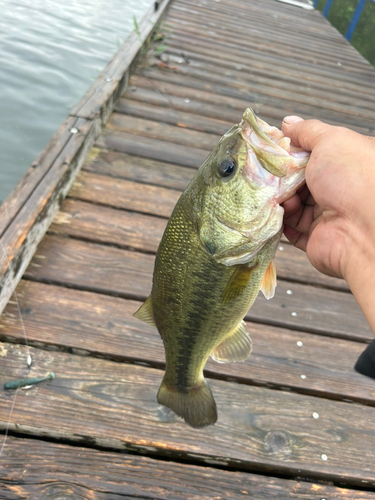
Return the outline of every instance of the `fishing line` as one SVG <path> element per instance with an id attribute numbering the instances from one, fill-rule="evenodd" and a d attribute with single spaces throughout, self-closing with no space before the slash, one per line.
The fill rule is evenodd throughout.
<path id="1" fill-rule="evenodd" d="M 14 296 L 20 320 L 25 342 L 27 354 L 26 359 L 26 369 L 25 378 L 31 370 L 32 360 L 30 350 L 27 339 L 26 330 L 23 319 L 16 291 L 14 290 L 12 296 Z M 1 446 L 0 453 L 0 458 L 1 458 L 6 442 L 15 405 L 16 399 L 20 388 L 17 388 L 15 393 L 9 414 L 4 436 L 3 442 Z M 3 250 L 3 253 L 7 261 L 9 268 L 12 268 L 12 263 L 11 263 L 7 252 L 3 243 L 0 238 L 0 243 Z"/>
<path id="2" fill-rule="evenodd" d="M 17 395 L 19 390 L 19 388 L 17 388 L 14 396 L 11 408 L 9 415 L 8 420 L 6 427 L 3 442 L 0 451 L 0 459 L 4 450 L 7 438 L 10 425 L 10 423 L 14 408 L 16 400 Z"/>

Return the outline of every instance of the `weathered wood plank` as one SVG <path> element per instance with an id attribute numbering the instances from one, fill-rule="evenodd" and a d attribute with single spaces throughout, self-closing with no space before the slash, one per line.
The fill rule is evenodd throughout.
<path id="1" fill-rule="evenodd" d="M 161 122 L 168 123 L 181 127 L 216 134 L 221 137 L 234 123 L 222 120 L 203 116 L 202 115 L 196 116 L 193 114 L 173 109 L 173 98 L 170 99 L 171 108 L 167 108 L 144 103 L 127 98 L 122 98 L 116 109 L 127 115 L 150 119 Z M 137 90 L 133 86 L 131 91 L 134 92 Z M 130 92 L 127 96 L 131 97 Z M 166 95 L 167 101 L 169 96 Z"/>
<path id="2" fill-rule="evenodd" d="M 122 179 L 85 172 L 81 172 L 74 183 L 69 193 L 70 198 L 71 197 L 119 208 L 132 210 L 167 217 L 170 215 L 182 192 L 148 184 L 142 184 Z"/>
<path id="3" fill-rule="evenodd" d="M 144 103 L 148 103 L 179 111 L 191 113 L 194 119 L 199 123 L 200 116 L 223 120 L 232 124 L 238 123 L 241 119 L 243 112 L 249 105 L 253 107 L 254 101 L 254 96 L 246 100 L 234 99 L 219 95 L 218 102 L 212 104 L 204 99 L 204 93 L 199 92 L 195 96 L 194 87 L 187 86 L 190 82 L 185 86 L 179 86 L 178 82 L 182 83 L 183 81 L 180 76 L 176 79 L 174 74 L 165 74 L 168 81 L 170 77 L 178 83 L 171 84 L 167 81 L 159 81 L 163 93 L 146 87 L 136 87 L 131 94 L 125 93 L 126 98 L 138 101 Z M 123 106 L 124 100 L 121 98 L 116 109 L 119 112 L 126 112 L 126 107 Z M 164 74 L 151 69 L 146 70 L 151 76 Z M 143 83 L 143 80 L 138 80 L 142 77 L 137 76 L 133 83 Z M 215 96 L 220 94 L 213 94 L 204 92 L 211 95 L 211 101 L 216 101 Z M 172 90 L 176 90 L 173 94 L 168 94 Z M 173 89 L 170 85 L 175 85 Z M 221 105 L 223 100 L 223 107 Z M 224 101 L 226 104 L 224 108 Z"/>
<path id="4" fill-rule="evenodd" d="M 155 160 L 135 156 L 120 152 L 100 149 L 94 147 L 91 150 L 82 169 L 92 173 L 102 174 L 153 185 L 158 185 L 183 191 L 195 174 L 195 170 L 190 168 Z"/>
<path id="5" fill-rule="evenodd" d="M 150 217 L 140 213 L 123 210 L 114 210 L 106 206 L 83 202 L 78 200 L 66 199 L 49 229 L 49 234 L 56 234 L 65 235 L 89 241 L 115 245 L 124 248 L 136 249 L 145 252 L 155 252 L 168 220 L 158 217 Z"/>
<path id="6" fill-rule="evenodd" d="M 133 135 L 124 132 L 120 133 L 112 131 L 104 130 L 96 143 L 97 146 L 103 148 L 126 153 L 157 160 L 161 160 L 189 167 L 198 168 L 203 162 L 208 155 L 209 151 L 197 148 L 185 146 L 155 139 Z"/>
<path id="7" fill-rule="evenodd" d="M 32 193 L 51 167 L 56 158 L 71 139 L 72 135 L 70 131 L 76 124 L 77 119 L 73 117 L 68 117 L 59 128 L 47 145 L 41 152 L 10 194 L 3 203 L 0 208 L 0 235 L 2 235 Z"/>
<path id="8" fill-rule="evenodd" d="M 320 288 L 311 287 L 304 285 L 279 280 L 275 297 L 267 302 L 261 293 L 246 317 L 257 322 L 297 329 L 318 334 L 355 340 L 369 341 L 373 339 L 373 334 L 354 298 L 351 294 Z M 293 291 L 292 296 L 287 291 Z"/>
<path id="9" fill-rule="evenodd" d="M 271 88 L 275 92 L 279 92 L 291 101 L 291 92 L 298 94 L 303 94 L 305 101 L 324 108 L 324 106 L 320 101 L 323 94 L 325 99 L 331 99 L 338 105 L 334 108 L 327 108 L 336 111 L 344 111 L 337 106 L 348 106 L 349 111 L 353 112 L 353 100 L 355 103 L 355 108 L 361 116 L 362 110 L 366 109 L 366 100 L 373 100 L 374 97 L 345 89 L 341 90 L 331 89 L 329 91 L 323 82 L 319 85 L 302 78 L 299 79 L 294 76 L 284 75 L 278 75 L 277 79 L 270 68 L 269 72 L 263 71 L 255 71 L 248 66 L 232 60 L 223 64 L 218 64 L 213 56 L 209 57 L 196 54 L 190 50 L 187 53 L 190 61 L 188 67 L 196 71 L 205 70 L 209 71 L 211 74 L 231 76 L 235 81 L 250 81 L 252 86 L 253 84 L 259 93 L 260 89 L 266 95 L 271 92 Z M 183 64 L 179 69 L 182 73 L 187 73 Z M 175 53 L 181 53 L 181 50 L 176 49 Z M 171 52 L 168 49 L 164 57 Z M 273 92 L 270 96 L 276 96 Z M 297 102 L 301 100 L 296 97 Z M 370 107 L 373 111 L 375 107 Z"/>
<path id="10" fill-rule="evenodd" d="M 154 260 L 154 256 L 76 240 L 47 235 L 39 246 L 38 250 L 25 275 L 29 279 L 51 283 L 139 300 L 145 300 L 150 292 Z M 303 330 L 315 333 L 363 341 L 371 340 L 373 336 L 352 294 L 293 283 L 279 281 L 275 297 L 268 302 L 260 295 L 247 316 L 247 319 L 263 323 Z M 294 292 L 291 296 L 287 292 L 290 288 Z"/>
<path id="11" fill-rule="evenodd" d="M 57 154 L 51 166 L 41 182 L 37 186 L 19 211 L 16 217 L 2 235 L 1 240 L 0 299 L 0 312 L 4 308 L 30 261 L 38 244 L 47 230 L 53 218 L 69 189 L 95 139 L 96 132 L 94 123 L 80 118 L 75 123 L 76 133 L 72 133 L 70 138 L 61 150 Z M 66 122 L 65 126 L 69 126 L 70 122 Z"/>
<path id="12" fill-rule="evenodd" d="M 183 50 L 189 59 L 189 64 L 205 63 L 214 64 L 218 72 L 222 71 L 233 70 L 244 72 L 251 81 L 253 77 L 264 78 L 267 85 L 274 85 L 275 77 L 285 82 L 289 82 L 296 85 L 300 82 L 299 89 L 303 88 L 302 85 L 306 85 L 306 90 L 309 94 L 319 96 L 323 93 L 326 97 L 330 96 L 339 100 L 345 99 L 345 102 L 350 102 L 349 99 L 359 100 L 358 105 L 363 105 L 364 98 L 371 99 L 375 99 L 375 94 L 374 90 L 369 88 L 359 89 L 356 85 L 347 83 L 334 79 L 322 76 L 317 77 L 314 73 L 302 71 L 301 68 L 295 70 L 287 68 L 282 64 L 272 66 L 253 60 L 254 54 L 250 55 L 246 60 L 246 66 L 243 59 L 245 55 L 242 51 L 240 57 L 237 52 L 231 53 L 223 51 L 218 54 L 216 49 L 216 58 L 215 55 L 215 44 L 206 44 L 197 50 L 185 43 L 170 37 L 168 40 L 168 48 L 164 53 L 164 59 L 170 55 L 173 61 L 176 57 L 180 57 Z"/>
<path id="13" fill-rule="evenodd" d="M 210 383 L 219 408 L 219 419 L 217 425 L 203 429 L 190 429 L 172 413 L 156 403 L 156 393 L 164 372 L 158 370 L 85 357 L 30 348 L 33 361 L 32 375 L 45 373 L 53 369 L 57 379 L 26 391 L 19 390 L 8 428 L 19 433 L 46 436 L 120 450 L 133 450 L 200 461 L 215 459 L 217 463 L 247 470 L 338 481 L 362 486 L 365 479 L 367 487 L 375 487 L 375 475 L 373 464 L 375 457 L 375 408 L 307 396 L 211 379 Z M 0 369 L 1 381 L 17 376 L 26 359 L 26 348 L 7 344 Z M 5 427 L 13 394 L 0 390 L 0 428 Z M 319 415 L 318 419 L 311 417 L 316 411 Z"/>
<path id="14" fill-rule="evenodd" d="M 60 350 L 106 358 L 122 362 L 141 363 L 156 367 L 164 367 L 164 348 L 157 330 L 131 316 L 140 307 L 140 302 L 22 280 L 17 290 L 17 294 L 29 345 L 40 346 L 47 349 Z M 243 363 L 219 363 L 209 360 L 205 372 L 211 377 L 276 388 L 280 388 L 327 398 L 356 401 L 375 406 L 375 385 L 373 380 L 355 373 L 353 367 L 365 346 L 361 343 L 328 338 L 299 331 L 248 322 L 246 326 L 253 340 L 253 354 Z M 10 302 L 0 319 L 0 339 L 9 342 L 24 342 L 24 333 L 16 302 Z"/>
<path id="15" fill-rule="evenodd" d="M 347 86 L 355 86 L 356 81 L 358 81 L 358 75 L 347 70 L 347 65 L 338 65 L 339 60 L 335 60 L 335 65 L 332 64 L 328 66 L 320 65 L 316 57 L 312 65 L 309 59 L 295 60 L 292 53 L 285 51 L 282 58 L 278 55 L 260 50 L 258 45 L 255 41 L 250 48 L 243 47 L 241 52 L 248 63 L 255 68 L 269 68 L 274 67 L 275 74 L 283 70 L 300 71 L 314 80 L 329 78 L 333 70 L 337 76 L 337 80 L 342 83 L 343 87 Z M 169 47 L 177 44 L 184 44 L 183 49 L 188 51 L 192 50 L 192 44 L 187 43 L 189 36 L 182 31 L 178 30 L 171 30 L 168 36 Z M 232 55 L 238 58 L 238 48 L 235 44 L 231 43 L 231 38 L 224 41 L 226 42 L 216 40 L 216 44 L 220 47 L 224 47 L 218 53 L 218 58 L 223 59 Z M 372 83 L 374 78 L 371 70 L 366 63 L 361 65 L 367 74 L 362 74 L 363 79 L 360 91 L 372 93 L 373 89 Z M 202 39 L 201 47 L 203 55 L 208 48 L 212 50 L 214 43 L 208 38 Z M 336 85 L 333 81 L 331 85 Z"/>
<path id="16" fill-rule="evenodd" d="M 238 49 L 240 53 L 240 40 L 244 46 L 252 45 L 256 49 L 269 53 L 277 54 L 281 60 L 290 57 L 290 50 L 293 49 L 293 57 L 299 58 L 310 61 L 314 58 L 319 60 L 320 65 L 332 65 L 335 70 L 339 51 L 341 61 L 351 68 L 363 70 L 366 66 L 360 63 L 357 52 L 343 36 L 332 37 L 329 33 L 329 40 L 324 36 L 318 35 L 310 30 L 309 20 L 303 30 L 300 18 L 296 21 L 291 15 L 282 15 L 275 17 L 275 12 L 271 9 L 269 14 L 260 9 L 252 9 L 251 13 L 246 11 L 242 6 L 238 8 L 225 5 L 218 9 L 213 5 L 209 6 L 199 5 L 195 3 L 181 1 L 171 7 L 168 18 L 168 22 L 181 21 L 178 31 L 185 31 L 187 27 L 194 27 L 206 37 L 225 41 L 238 42 Z M 306 17 L 316 16 L 317 12 L 309 12 Z"/>
<path id="17" fill-rule="evenodd" d="M 260 93 L 251 92 L 244 89 L 238 91 L 219 84 L 213 84 L 190 78 L 183 78 L 179 75 L 171 72 L 165 72 L 157 71 L 154 67 L 143 71 L 150 81 L 156 81 L 164 92 L 158 92 L 139 75 L 134 76 L 132 81 L 140 86 L 130 94 L 126 93 L 126 97 L 156 105 L 163 106 L 196 114 L 227 121 L 235 124 L 240 121 L 243 111 L 249 106 L 253 107 L 256 112 L 272 124 L 279 126 L 283 117 L 289 114 L 298 114 L 305 118 L 315 118 L 323 120 L 334 125 L 345 125 L 359 132 L 375 134 L 372 122 L 361 117 L 358 118 L 343 112 L 336 112 L 323 108 L 289 100 L 264 96 Z M 122 100 L 120 100 L 117 110 L 121 112 Z M 185 102 L 188 97 L 189 102 Z"/>
<path id="18" fill-rule="evenodd" d="M 206 150 L 208 154 L 216 145 L 221 136 L 217 134 L 212 134 L 194 130 L 183 127 L 167 124 L 157 121 L 130 116 L 120 113 L 113 113 L 107 125 L 106 130 L 119 133 L 124 132 L 145 137 L 156 139 L 163 141 L 167 139 L 169 142 Z"/>
<path id="19" fill-rule="evenodd" d="M 112 244 L 125 248 L 134 248 L 141 251 L 156 252 L 166 225 L 167 221 L 156 217 L 120 210 L 114 210 L 110 207 L 126 208 L 165 217 L 169 216 L 175 202 L 174 196 L 178 197 L 180 193 L 172 192 L 149 190 L 135 184 L 117 182 L 111 183 L 106 179 L 102 185 L 107 187 L 104 192 L 95 189 L 97 185 L 101 180 L 100 176 L 85 177 L 81 175 L 71 191 L 70 195 L 80 199 L 102 204 L 108 206 L 99 206 L 71 199 L 65 200 L 59 212 L 56 216 L 50 228 L 50 232 L 102 243 Z M 276 265 L 278 277 L 285 280 L 328 287 L 336 290 L 349 291 L 349 287 L 344 280 L 326 276 L 318 272 L 309 262 L 305 254 L 291 245 L 283 241 L 279 246 L 276 256 Z M 159 209 L 159 198 L 165 195 L 164 204 Z M 119 187 L 121 193 L 119 196 L 114 185 Z"/>
<path id="20" fill-rule="evenodd" d="M 240 55 L 234 46 L 224 46 L 220 41 L 212 42 L 207 39 L 201 46 L 198 52 L 189 42 L 189 35 L 179 31 L 174 31 L 168 38 L 168 52 L 175 53 L 183 51 L 188 55 L 199 60 L 203 60 L 213 54 L 217 45 L 223 49 L 217 54 L 218 60 L 218 66 L 222 65 L 227 61 L 237 61 L 238 69 L 248 69 L 255 72 L 266 72 L 271 73 L 273 68 L 276 77 L 280 74 L 294 75 L 296 79 L 300 76 L 302 80 L 310 82 L 316 85 L 330 82 L 329 75 L 334 72 L 336 76 L 336 82 L 331 80 L 331 86 L 340 85 L 343 92 L 346 89 L 354 90 L 359 77 L 348 73 L 336 64 L 336 68 L 321 67 L 316 64 L 312 65 L 307 61 L 302 60 L 296 61 L 292 58 L 288 58 L 284 57 L 280 65 L 280 58 L 275 55 L 257 51 L 255 43 L 251 49 L 244 48 Z M 371 83 L 373 78 L 366 78 L 358 91 L 362 95 L 373 95 L 373 90 Z M 244 59 L 246 59 L 246 67 L 244 64 Z"/>
<path id="21" fill-rule="evenodd" d="M 364 108 L 353 105 L 340 103 L 335 100 L 331 100 L 308 95 L 305 89 L 297 91 L 288 90 L 288 85 L 281 89 L 267 86 L 258 78 L 252 77 L 250 82 L 242 72 L 230 71 L 230 75 L 225 75 L 224 72 L 218 73 L 214 66 L 206 63 L 200 67 L 193 67 L 193 65 L 184 65 L 178 66 L 178 70 L 164 69 L 158 71 L 164 75 L 178 71 L 178 75 L 183 77 L 187 85 L 194 79 L 213 84 L 223 85 L 238 92 L 258 93 L 268 97 L 280 99 L 280 93 L 287 100 L 304 105 L 323 108 L 338 113 L 344 113 L 352 116 L 370 120 L 373 112 Z"/>
<path id="22" fill-rule="evenodd" d="M 191 11 L 195 12 L 199 24 L 203 24 L 209 15 L 214 20 L 219 18 L 223 29 L 215 30 L 212 26 L 210 31 L 202 27 L 203 36 L 219 38 L 225 29 L 226 24 L 235 22 L 236 27 L 232 29 L 231 36 L 223 36 L 222 39 L 231 41 L 236 39 L 236 34 L 244 29 L 245 24 L 250 30 L 244 34 L 240 39 L 243 45 L 254 43 L 256 49 L 269 53 L 277 54 L 281 60 L 285 57 L 290 57 L 291 51 L 294 59 L 302 59 L 311 63 L 318 61 L 321 66 L 332 66 L 336 68 L 338 54 L 349 70 L 367 74 L 371 72 L 370 64 L 361 60 L 356 51 L 344 38 L 337 33 L 333 35 L 327 31 L 329 40 L 309 30 L 313 18 L 319 19 L 321 25 L 327 21 L 322 19 L 319 13 L 313 11 L 294 17 L 296 9 L 282 10 L 276 15 L 277 8 L 269 3 L 270 8 L 268 14 L 261 9 L 251 6 L 249 10 L 246 5 L 239 5 L 227 3 L 219 7 L 212 2 L 207 6 L 198 6 L 196 2 L 190 3 L 181 1 L 171 10 L 169 18 L 173 17 L 178 9 L 182 10 L 186 4 L 184 14 L 188 16 Z M 308 16 L 306 26 L 301 25 L 304 14 Z M 239 20 L 243 21 L 240 26 Z"/>
<path id="23" fill-rule="evenodd" d="M 0 485 L 0 492 L 4 500 L 16 500 L 27 497 L 42 500 L 53 497 L 80 498 L 94 500 L 117 500 L 133 498 L 173 500 L 212 500 L 216 494 L 216 499 L 241 500 L 247 495 L 258 500 L 321 499 L 323 496 L 332 500 L 371 500 L 373 492 L 351 490 L 302 481 L 295 481 L 263 476 L 256 474 L 222 470 L 212 467 L 160 461 L 146 457 L 124 455 L 79 447 L 74 448 L 64 445 L 20 438 L 9 437 L 3 454 L 4 470 L 0 477 L 3 481 Z"/>

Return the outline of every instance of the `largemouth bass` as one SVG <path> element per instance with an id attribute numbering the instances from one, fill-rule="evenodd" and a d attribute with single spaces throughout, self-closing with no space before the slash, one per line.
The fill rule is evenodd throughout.
<path id="1" fill-rule="evenodd" d="M 151 294 L 134 316 L 156 327 L 165 343 L 166 371 L 157 396 L 158 402 L 170 408 L 192 427 L 198 428 L 216 423 L 217 409 L 212 393 L 203 375 L 203 369 L 209 356 L 219 362 L 244 361 L 251 353 L 252 343 L 242 320 L 261 289 L 268 299 L 275 295 L 276 273 L 273 258 L 282 233 L 283 209 L 280 204 L 294 194 L 304 181 L 304 170 L 309 154 L 290 145 L 290 139 L 284 137 L 281 131 L 256 117 L 251 109 L 247 109 L 240 124 L 233 127 L 224 135 L 200 168 L 176 204 L 165 231 L 156 255 Z"/>

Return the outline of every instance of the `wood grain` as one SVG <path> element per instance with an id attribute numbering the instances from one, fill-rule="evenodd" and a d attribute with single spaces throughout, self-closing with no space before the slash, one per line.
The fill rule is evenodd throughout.
<path id="1" fill-rule="evenodd" d="M 346 71 L 362 73 L 367 76 L 371 75 L 371 64 L 361 64 L 354 48 L 341 36 L 337 33 L 331 33 L 327 30 L 322 31 L 322 24 L 321 17 L 317 11 L 305 12 L 296 15 L 296 9 L 291 9 L 289 13 L 276 10 L 269 2 L 262 4 L 262 9 L 244 4 L 240 5 L 236 2 L 230 2 L 219 8 L 213 1 L 204 6 L 196 2 L 190 3 L 182 1 L 171 10 L 169 18 L 173 18 L 177 10 L 182 11 L 188 17 L 191 12 L 195 12 L 195 23 L 201 27 L 201 33 L 207 38 L 212 38 L 222 40 L 229 44 L 234 43 L 238 46 L 238 39 L 241 39 L 243 46 L 251 45 L 256 50 L 277 55 L 280 63 L 283 59 L 292 57 L 296 60 L 302 60 L 313 64 L 318 58 L 320 66 L 336 67 L 338 51 L 340 51 L 340 59 L 345 63 Z M 212 24 L 205 27 L 209 15 L 213 20 L 220 19 L 220 29 L 213 29 Z M 229 38 L 225 33 L 227 25 L 235 26 Z M 249 29 L 245 31 L 243 18 L 248 17 L 246 25 Z M 319 18 L 320 25 L 315 26 L 318 32 L 313 28 L 315 23 Z M 236 34 L 242 32 L 242 37 L 237 38 Z M 293 55 L 287 50 L 294 48 Z M 280 26 L 281 21 L 286 29 Z M 261 22 L 262 29 L 258 29 Z M 302 31 L 305 36 L 300 36 Z"/>
<path id="2" fill-rule="evenodd" d="M 211 379 L 210 383 L 218 406 L 219 419 L 216 425 L 203 429 L 191 429 L 171 412 L 156 403 L 156 394 L 163 372 L 159 370 L 69 354 L 30 348 L 33 364 L 32 374 L 43 374 L 53 369 L 56 375 L 55 380 L 18 393 L 9 429 L 22 433 L 69 440 L 81 445 L 87 443 L 112 449 L 144 451 L 151 455 L 163 455 L 171 458 L 179 457 L 204 463 L 213 459 L 221 465 L 256 471 L 331 480 L 359 486 L 365 480 L 368 487 L 375 487 L 375 475 L 373 465 L 375 458 L 375 408 L 307 396 Z M 26 349 L 6 343 L 0 371 L 1 382 L 17 376 L 26 359 Z M 0 390 L 0 427 L 4 428 L 13 394 Z M 318 419 L 311 417 L 314 412 L 320 413 Z M 322 454 L 327 455 L 327 460 L 322 460 Z"/>
<path id="3" fill-rule="evenodd" d="M 136 249 L 141 251 L 154 253 L 164 231 L 167 222 L 165 218 L 147 216 L 140 213 L 123 210 L 114 210 L 109 207 L 66 198 L 49 229 L 49 233 L 69 236 L 89 241 L 114 245 L 128 249 Z"/>
<path id="4" fill-rule="evenodd" d="M 6 466 L 0 476 L 3 481 L 0 485 L 0 493 L 5 500 L 15 500 L 21 497 L 37 498 L 41 500 L 59 497 L 92 500 L 117 500 L 133 498 L 173 500 L 223 500 L 242 500 L 245 496 L 259 500 L 303 500 L 312 499 L 321 500 L 322 496 L 335 500 L 371 500 L 373 492 L 351 490 L 302 481 L 285 480 L 273 477 L 266 477 L 256 474 L 221 470 L 208 465 L 202 466 L 162 461 L 144 457 L 105 452 L 81 447 L 74 448 L 64 445 L 10 437 L 7 442 L 3 457 Z"/>
<path id="5" fill-rule="evenodd" d="M 208 133 L 201 131 L 189 129 L 185 127 L 178 126 L 162 123 L 158 121 L 130 116 L 116 112 L 112 114 L 107 126 L 107 130 L 121 133 L 123 131 L 132 134 L 151 138 L 183 145 L 190 147 L 198 148 L 203 150 L 207 150 L 207 154 L 216 147 L 221 135 Z"/>
<path id="6" fill-rule="evenodd" d="M 268 122 L 279 127 L 282 119 L 288 113 L 293 111 L 306 118 L 315 117 L 333 125 L 344 125 L 360 133 L 374 136 L 375 130 L 371 123 L 364 124 L 362 119 L 354 120 L 344 114 L 337 115 L 319 108 L 308 108 L 295 103 L 279 102 L 271 102 L 267 99 L 252 97 L 242 99 L 233 97 L 229 99 L 215 91 L 210 92 L 194 88 L 186 87 L 181 80 L 181 84 L 148 79 L 137 75 L 131 81 L 138 86 L 132 86 L 116 106 L 116 111 L 134 116 L 157 119 L 177 125 L 222 135 L 235 123 L 240 121 L 243 112 L 247 107 L 251 107 Z"/>
<path id="7" fill-rule="evenodd" d="M 40 245 L 34 258 L 25 274 L 28 279 L 50 283 L 138 300 L 145 300 L 150 293 L 154 260 L 155 256 L 56 236 L 46 236 Z M 374 337 L 371 331 L 352 295 L 347 293 L 288 282 L 280 280 L 273 300 L 267 301 L 260 295 L 246 317 L 253 321 L 321 334 L 366 342 Z M 290 295 L 286 292 L 290 289 L 294 293 Z M 291 315 L 294 311 L 298 315 Z"/>
<path id="8" fill-rule="evenodd" d="M 70 133 L 70 138 L 55 158 L 51 166 L 41 182 L 36 187 L 1 237 L 2 254 L 0 260 L 1 264 L 0 273 L 0 312 L 4 308 L 30 261 L 38 244 L 42 239 L 59 207 L 70 188 L 88 151 L 94 142 L 96 130 L 92 122 L 80 118 L 75 121 L 75 126 L 78 132 L 74 134 Z"/>
<path id="9" fill-rule="evenodd" d="M 2 204 L 0 208 L 0 234 L 2 235 L 42 179 L 46 174 L 55 160 L 72 136 L 69 130 L 76 125 L 77 119 L 73 117 L 68 117 L 55 133 L 45 148 L 39 154 L 25 174 L 20 180 L 15 188 Z"/>
<path id="10" fill-rule="evenodd" d="M 167 217 L 170 215 L 182 192 L 171 189 L 162 188 L 162 187 L 136 183 L 132 181 L 105 176 L 93 174 L 86 172 L 81 172 L 77 178 L 68 196 L 95 203 L 107 205 L 118 208 L 125 209 Z"/>
<path id="11" fill-rule="evenodd" d="M 10 300 L 0 320 L 0 380 L 4 381 L 25 375 L 27 353 L 33 358 L 30 376 L 44 375 L 53 368 L 57 379 L 18 392 L 10 422 L 10 435 L 4 450 L 4 466 L 0 473 L 0 496 L 9 499 L 33 498 L 144 499 L 224 499 L 248 497 L 261 500 L 372 498 L 375 490 L 375 391 L 373 381 L 354 372 L 353 364 L 373 335 L 345 283 L 316 273 L 303 254 L 282 240 L 276 259 L 279 279 L 276 295 L 270 302 L 260 296 L 245 318 L 255 348 L 246 363 L 219 364 L 209 360 L 205 371 L 218 403 L 219 421 L 214 427 L 197 431 L 189 428 L 171 412 L 155 402 L 164 367 L 163 344 L 156 330 L 131 316 L 150 291 L 155 250 L 175 202 L 218 139 L 233 124 L 240 121 L 244 109 L 250 105 L 264 119 L 277 127 L 286 114 L 297 114 L 348 127 L 365 134 L 375 135 L 373 119 L 375 71 L 316 10 L 309 12 L 271 0 L 174 0 L 164 26 L 157 30 L 165 49 L 161 59 L 153 55 L 139 67 L 135 76 L 128 78 L 137 65 L 137 54 L 148 52 L 133 33 L 133 52 L 122 49 L 72 112 L 80 130 L 87 125 L 93 141 L 115 107 L 109 124 L 92 149 L 66 201 L 60 196 L 55 201 L 61 208 L 37 250 L 18 288 L 18 298 L 29 345 L 27 349 L 17 303 Z M 75 154 L 86 157 L 88 142 L 78 146 L 79 134 L 72 138 L 61 130 L 16 191 L 16 198 L 4 205 L 0 226 L 9 255 L 24 240 L 28 249 L 14 268 L 18 278 L 34 246 L 53 218 L 46 197 L 41 196 L 39 180 L 54 189 L 47 172 L 49 165 L 64 175 Z M 15 394 L 0 388 L 0 427 L 4 433 Z M 315 480 L 348 485 L 353 489 L 341 489 L 311 482 Z M 140 23 L 142 39 L 148 37 L 155 27 Z M 23 224 L 9 224 L 22 212 Z M 164 15 L 168 1 L 159 3 Z M 42 206 L 41 218 L 33 207 Z"/>
<path id="12" fill-rule="evenodd" d="M 156 252 L 167 222 L 156 217 L 120 210 L 113 210 L 109 207 L 123 208 L 165 217 L 169 216 L 168 210 L 172 210 L 179 193 L 162 190 L 150 190 L 151 186 L 144 188 L 131 183 L 112 182 L 104 181 L 98 176 L 85 176 L 81 174 L 76 184 L 72 189 L 70 194 L 76 198 L 102 204 L 107 206 L 99 206 L 71 199 L 65 201 L 50 228 L 51 232 L 97 242 L 117 245 L 126 248 L 134 248 L 141 251 Z M 275 260 L 278 278 L 301 283 L 327 287 L 336 290 L 349 291 L 346 281 L 322 275 L 309 262 L 305 253 L 283 241 L 279 246 Z M 107 188 L 103 191 L 96 189 L 101 184 Z M 159 196 L 164 199 L 161 208 Z"/>
<path id="13" fill-rule="evenodd" d="M 158 185 L 183 191 L 193 177 L 195 173 L 194 169 L 150 159 L 126 154 L 121 152 L 105 150 L 93 147 L 82 169 L 89 172 L 111 176 L 130 180 L 153 185 Z"/>
<path id="14" fill-rule="evenodd" d="M 166 140 L 162 141 L 154 139 L 135 135 L 123 132 L 119 132 L 104 130 L 96 143 L 98 147 L 149 158 L 156 160 L 160 160 L 189 167 L 198 168 L 203 162 L 208 155 L 209 151 L 187 146 L 174 144 Z"/>
<path id="15" fill-rule="evenodd" d="M 353 114 L 346 113 L 344 107 L 326 110 L 325 106 L 311 103 L 306 103 L 304 99 L 293 99 L 291 95 L 289 100 L 284 93 L 282 101 L 277 95 L 265 95 L 261 87 L 255 88 L 250 85 L 246 79 L 246 84 L 238 82 L 228 86 L 220 76 L 211 76 L 202 72 L 191 72 L 183 75 L 166 70 L 152 68 L 142 71 L 142 75 L 156 82 L 168 83 L 188 87 L 192 90 L 211 90 L 213 94 L 225 96 L 229 99 L 243 99 L 245 106 L 241 106 L 241 110 L 236 114 L 233 122 L 237 123 L 245 108 L 251 105 L 257 113 L 267 119 L 267 110 L 269 106 L 273 110 L 278 109 L 278 120 L 277 125 L 279 126 L 283 117 L 294 112 L 304 118 L 317 118 L 326 121 L 334 120 L 335 124 L 350 126 L 350 124 L 374 131 L 371 118 L 367 119 L 362 116 L 357 117 Z M 207 107 L 203 107 L 200 114 L 226 120 L 230 120 L 228 109 L 211 109 L 212 113 L 207 114 Z M 135 92 L 134 98 L 142 97 Z M 189 109 L 185 104 L 185 111 Z M 271 119 L 270 124 L 275 124 Z"/>
<path id="16" fill-rule="evenodd" d="M 131 99 L 133 93 L 139 91 L 134 85 L 128 95 L 128 98 L 122 98 L 115 109 L 128 116 L 145 118 L 175 125 L 181 127 L 216 134 L 220 137 L 234 124 L 232 122 L 210 117 L 206 117 L 201 115 L 197 117 L 194 114 L 174 109 L 174 99 L 165 94 L 166 100 L 169 101 L 170 107 L 168 108 L 138 101 Z M 156 87 L 155 91 L 162 92 L 162 89 L 158 90 Z"/>
<path id="17" fill-rule="evenodd" d="M 159 334 L 155 329 L 136 319 L 132 316 L 142 303 L 136 301 L 27 281 L 21 281 L 17 294 L 29 345 L 42 346 L 46 349 L 68 350 L 77 354 L 97 356 L 124 362 L 139 362 L 155 367 L 164 367 L 164 350 Z M 238 381 L 244 384 L 259 385 L 281 389 L 287 389 L 326 398 L 355 401 L 375 406 L 375 385 L 372 380 L 354 372 L 353 366 L 365 346 L 361 343 L 331 338 L 299 331 L 248 322 L 247 328 L 253 341 L 253 354 L 243 363 L 230 363 L 222 364 L 209 360 L 206 366 L 206 372 L 211 377 Z M 3 341 L 24 342 L 24 333 L 16 302 L 11 301 L 0 319 L 0 337 Z"/>

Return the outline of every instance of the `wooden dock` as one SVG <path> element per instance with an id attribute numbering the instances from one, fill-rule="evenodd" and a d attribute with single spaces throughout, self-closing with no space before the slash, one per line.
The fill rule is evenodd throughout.
<path id="1" fill-rule="evenodd" d="M 353 372 L 354 362 L 373 336 L 345 282 L 318 274 L 308 262 L 304 254 L 282 240 L 277 255 L 278 284 L 276 296 L 269 302 L 260 296 L 245 318 L 255 348 L 246 363 L 219 364 L 209 360 L 206 372 L 218 406 L 218 424 L 201 430 L 192 429 L 155 400 L 165 364 L 163 346 L 157 331 L 131 316 L 150 292 L 154 256 L 171 210 L 190 179 L 224 132 L 239 120 L 248 105 L 267 121 L 278 126 L 287 113 L 313 117 L 375 136 L 375 71 L 319 13 L 271 0 L 170 0 L 165 0 L 124 46 L 62 126 L 0 210 L 0 234 L 3 251 L 0 297 L 5 308 L 0 321 L 0 499 L 73 499 L 118 500 L 122 499 L 219 500 L 253 498 L 257 500 L 322 499 L 373 499 L 375 495 L 375 381 Z M 40 377 L 53 370 L 56 379 L 27 389 L 4 391 L 2 382 L 26 376 L 28 354 L 32 360 L 29 377 Z M 155 24 L 167 16 L 157 31 L 167 48 L 160 58 L 144 50 Z M 17 281 L 16 298 L 8 299 Z"/>

